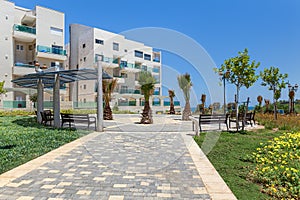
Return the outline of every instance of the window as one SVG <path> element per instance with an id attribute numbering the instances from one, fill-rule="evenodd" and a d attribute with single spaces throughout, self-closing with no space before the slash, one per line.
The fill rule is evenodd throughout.
<path id="1" fill-rule="evenodd" d="M 50 27 L 50 30 L 51 34 L 61 36 L 63 36 L 63 29 L 52 27 Z"/>
<path id="2" fill-rule="evenodd" d="M 142 66 L 142 71 L 147 71 L 147 66 L 143 65 Z"/>
<path id="3" fill-rule="evenodd" d="M 86 99 L 84 98 L 83 102 L 86 103 Z"/>
<path id="4" fill-rule="evenodd" d="M 121 59 L 120 64 L 121 69 L 122 68 L 127 67 L 127 61 L 122 61 Z"/>
<path id="5" fill-rule="evenodd" d="M 85 48 L 86 46 L 85 42 L 82 46 L 82 48 Z"/>
<path id="6" fill-rule="evenodd" d="M 147 54 L 144 54 L 144 59 L 150 61 L 151 61 L 151 55 Z"/>
<path id="7" fill-rule="evenodd" d="M 84 62 L 86 62 L 86 57 L 84 57 Z"/>
<path id="8" fill-rule="evenodd" d="M 29 45 L 28 48 L 30 51 L 33 50 L 33 45 Z"/>
<path id="9" fill-rule="evenodd" d="M 127 78 L 127 74 L 125 73 L 121 73 L 121 77 L 123 78 Z"/>
<path id="10" fill-rule="evenodd" d="M 51 67 L 55 67 L 56 65 L 56 63 L 55 62 L 51 62 Z M 59 63 L 59 64 L 60 69 L 63 65 L 62 63 Z"/>
<path id="11" fill-rule="evenodd" d="M 17 44 L 16 47 L 17 50 L 21 51 L 25 50 L 24 49 L 23 45 L 21 45 Z"/>
<path id="12" fill-rule="evenodd" d="M 84 83 L 83 88 L 84 89 L 86 89 L 86 85 Z"/>
<path id="13" fill-rule="evenodd" d="M 134 53 L 135 53 L 135 57 L 143 58 L 143 52 L 135 50 Z"/>
<path id="14" fill-rule="evenodd" d="M 104 41 L 99 39 L 95 39 L 95 43 L 98 44 L 104 45 Z"/>
<path id="15" fill-rule="evenodd" d="M 113 45 L 113 50 L 119 51 L 119 44 L 114 42 Z"/>

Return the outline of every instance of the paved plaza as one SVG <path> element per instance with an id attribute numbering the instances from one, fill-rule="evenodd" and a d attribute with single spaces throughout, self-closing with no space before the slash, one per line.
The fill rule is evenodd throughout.
<path id="1" fill-rule="evenodd" d="M 139 120 L 139 115 L 116 115 L 114 120 L 105 122 L 105 132 L 101 133 L 94 132 L 19 167 L 0 175 L 0 199 L 100 199 L 150 199 L 236 199 L 230 190 L 192 138 L 193 133 L 191 122 L 184 122 L 180 120 L 180 116 L 170 116 L 158 115 L 154 117 L 154 124 L 150 125 L 136 124 Z"/>

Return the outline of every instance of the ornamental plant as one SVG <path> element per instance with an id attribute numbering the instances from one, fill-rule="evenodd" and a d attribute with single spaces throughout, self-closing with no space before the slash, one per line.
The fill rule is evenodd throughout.
<path id="1" fill-rule="evenodd" d="M 266 144 L 261 143 L 261 147 L 257 148 L 252 156 L 253 160 L 256 164 L 256 166 L 254 170 L 250 172 L 251 177 L 254 181 L 259 183 L 263 185 L 262 191 L 270 195 L 274 198 L 281 199 L 299 199 L 300 195 L 300 132 L 295 133 L 286 133 L 281 136 L 277 137 L 270 141 Z"/>

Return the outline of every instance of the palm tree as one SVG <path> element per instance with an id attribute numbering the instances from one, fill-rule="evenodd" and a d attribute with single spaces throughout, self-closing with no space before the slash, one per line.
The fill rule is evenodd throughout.
<path id="1" fill-rule="evenodd" d="M 141 71 L 139 75 L 139 77 L 138 81 L 141 86 L 141 90 L 144 96 L 145 101 L 144 106 L 144 108 L 142 114 L 142 118 L 140 122 L 142 124 L 152 124 L 153 122 L 152 116 L 152 112 L 149 101 L 150 97 L 153 93 L 155 86 L 156 79 L 155 81 L 155 79 L 150 72 L 146 71 Z"/>
<path id="2" fill-rule="evenodd" d="M 185 100 L 185 105 L 182 116 L 182 120 L 189 120 L 189 116 L 191 116 L 191 111 L 190 104 L 189 99 L 190 101 L 190 90 L 192 86 L 192 84 L 190 74 L 186 73 L 186 74 L 181 75 L 177 77 L 178 82 L 179 86 L 183 92 Z"/>
<path id="3" fill-rule="evenodd" d="M 175 97 L 175 93 L 174 90 L 168 90 L 170 101 L 170 109 L 169 114 L 175 114 L 174 102 L 173 98 Z"/>
<path id="4" fill-rule="evenodd" d="M 102 81 L 103 92 L 103 96 L 105 104 L 104 109 L 103 116 L 104 120 L 113 120 L 112 111 L 110 107 L 111 96 L 113 92 L 117 85 L 117 79 L 106 79 Z"/>

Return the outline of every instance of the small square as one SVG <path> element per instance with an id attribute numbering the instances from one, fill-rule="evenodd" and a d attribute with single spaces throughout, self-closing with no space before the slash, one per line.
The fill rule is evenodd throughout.
<path id="1" fill-rule="evenodd" d="M 26 196 L 22 196 L 17 199 L 18 200 L 30 200 L 34 199 L 34 197 Z"/>
<path id="2" fill-rule="evenodd" d="M 127 184 L 114 184 L 113 187 L 116 188 L 126 188 L 127 186 Z"/>
<path id="3" fill-rule="evenodd" d="M 53 189 L 48 193 L 53 193 L 60 194 L 64 192 L 64 189 Z"/>
<path id="4" fill-rule="evenodd" d="M 41 181 L 45 182 L 52 182 L 56 180 L 55 178 L 46 178 Z"/>
<path id="5" fill-rule="evenodd" d="M 104 177 L 96 177 L 92 180 L 99 181 L 105 181 L 107 179 Z"/>
<path id="6" fill-rule="evenodd" d="M 44 185 L 40 188 L 45 189 L 52 189 L 56 186 L 54 185 Z"/>
<path id="7" fill-rule="evenodd" d="M 86 190 L 80 190 L 75 194 L 82 195 L 89 195 L 91 192 L 92 191 Z"/>
<path id="8" fill-rule="evenodd" d="M 61 182 L 57 185 L 60 186 L 69 186 L 73 183 L 71 182 Z"/>
<path id="9" fill-rule="evenodd" d="M 108 200 L 123 200 L 124 198 L 124 196 L 111 195 L 111 197 L 110 195 Z"/>

